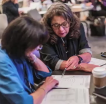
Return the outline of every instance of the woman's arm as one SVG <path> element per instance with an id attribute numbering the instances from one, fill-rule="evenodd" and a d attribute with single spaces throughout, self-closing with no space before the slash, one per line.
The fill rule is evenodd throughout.
<path id="1" fill-rule="evenodd" d="M 0 94 L 2 94 L 3 99 L 5 98 L 7 99 L 9 103 L 16 104 L 16 103 L 19 104 L 40 104 L 42 101 L 47 92 L 57 85 L 58 83 L 59 82 L 51 77 L 46 78 L 45 82 L 38 90 L 31 94 L 28 94 L 23 87 L 22 83 L 20 82 L 23 80 L 21 80 L 16 68 L 12 63 L 12 61 L 10 65 L 7 64 L 0 61 L 0 73 L 1 71 L 0 76 Z M 7 85 L 9 82 L 9 86 Z M 9 59 L 8 61 L 10 61 Z"/>
<path id="2" fill-rule="evenodd" d="M 82 62 L 83 63 L 88 63 L 91 59 L 91 54 L 89 53 L 84 53 L 82 54 L 77 56 L 73 56 L 68 59 L 67 61 L 63 61 L 60 66 L 61 71 L 62 70 L 66 68 L 68 69 L 66 70 L 74 69 L 78 66 L 79 60 L 78 56 L 79 56 L 83 59 Z"/>
<path id="3" fill-rule="evenodd" d="M 40 71 L 49 72 L 48 68 L 47 67 L 40 59 L 36 57 L 37 56 L 32 53 L 30 53 L 30 55 L 28 57 L 29 60 L 33 65 L 35 69 Z"/>
<path id="4" fill-rule="evenodd" d="M 82 62 L 82 63 L 86 63 L 90 62 L 91 58 L 91 54 L 86 52 L 87 53 L 84 53 L 77 56 L 79 56 L 83 59 Z"/>
<path id="5" fill-rule="evenodd" d="M 0 56 L 0 60 L 1 58 L 0 63 L 0 97 L 3 97 L 0 99 L 8 99 L 6 100 L 9 104 L 13 103 L 11 104 L 33 104 L 33 97 L 28 94 L 28 92 L 26 92 L 21 82 L 22 80 L 19 75 L 16 68 L 12 62 L 10 62 L 12 61 L 4 57 L 1 57 L 1 54 Z"/>
<path id="6" fill-rule="evenodd" d="M 32 98 L 33 96 L 34 104 L 40 104 L 42 101 L 47 92 L 48 92 L 54 87 L 58 84 L 58 81 L 54 79 L 52 78 L 54 77 L 47 77 L 44 84 L 35 92 L 31 94 Z"/>
<path id="7" fill-rule="evenodd" d="M 89 48 L 88 42 L 86 38 L 84 28 L 82 24 L 81 23 L 80 32 L 81 34 L 79 38 L 79 56 L 83 57 L 82 58 L 84 63 L 86 63 L 90 61 L 92 56 L 92 52 L 90 46 Z"/>
<path id="8" fill-rule="evenodd" d="M 77 68 L 76 69 L 76 70 L 80 70 L 88 72 L 92 72 L 92 70 L 96 67 L 100 67 L 100 66 L 92 64 L 82 63 L 80 64 L 79 64 Z"/>

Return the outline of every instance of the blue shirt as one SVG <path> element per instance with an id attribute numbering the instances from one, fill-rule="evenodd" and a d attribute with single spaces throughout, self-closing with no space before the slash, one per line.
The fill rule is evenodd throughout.
<path id="1" fill-rule="evenodd" d="M 17 68 L 11 59 L 5 51 L 1 49 L 1 46 L 0 48 L 0 104 L 33 104 L 33 98 L 26 89 L 23 84 L 24 83 L 21 77 L 20 78 L 20 74 L 17 70 Z M 49 73 L 38 71 L 36 71 L 36 75 L 39 79 L 41 75 L 41 78 L 44 74 L 44 77 L 50 76 L 51 74 L 51 72 Z M 32 73 L 28 75 L 28 76 L 32 76 Z"/>

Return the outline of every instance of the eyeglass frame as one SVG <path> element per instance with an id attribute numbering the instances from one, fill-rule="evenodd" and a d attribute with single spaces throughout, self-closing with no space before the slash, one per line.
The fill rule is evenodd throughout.
<path id="1" fill-rule="evenodd" d="M 56 23 L 51 25 L 53 27 L 55 28 L 53 29 L 59 29 L 61 25 L 64 29 L 70 27 L 70 24 L 71 22 L 68 23 L 68 21 L 66 21 L 64 22 L 60 24 Z M 67 25 L 69 26 L 63 26 L 63 23 L 64 23 L 67 22 Z M 56 27 L 53 26 L 56 24 L 60 25 Z"/>
<path id="2" fill-rule="evenodd" d="M 38 49 L 36 50 L 40 51 L 43 47 L 43 45 L 41 45 L 37 46 Z"/>

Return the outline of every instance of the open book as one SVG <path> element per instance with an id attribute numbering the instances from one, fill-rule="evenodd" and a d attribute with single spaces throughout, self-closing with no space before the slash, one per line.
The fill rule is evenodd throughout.
<path id="1" fill-rule="evenodd" d="M 53 77 L 59 81 L 59 85 L 56 88 L 56 89 L 51 90 L 45 97 L 41 104 L 90 104 L 89 101 L 89 91 L 88 89 L 90 85 L 90 75 L 64 75 L 63 77 L 60 75 L 53 75 Z"/>

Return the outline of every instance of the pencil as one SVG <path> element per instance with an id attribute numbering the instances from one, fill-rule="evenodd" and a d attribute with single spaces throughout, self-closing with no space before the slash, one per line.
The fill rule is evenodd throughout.
<path id="1" fill-rule="evenodd" d="M 63 77 L 65 73 L 67 68 L 65 68 L 62 74 L 62 78 Z"/>

